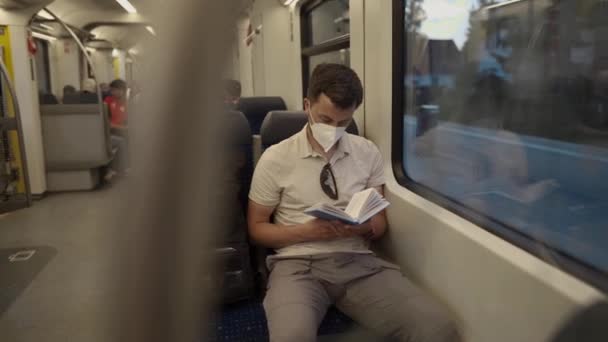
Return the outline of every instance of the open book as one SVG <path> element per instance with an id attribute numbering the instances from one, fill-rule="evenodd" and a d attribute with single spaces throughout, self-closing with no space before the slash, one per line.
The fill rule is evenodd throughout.
<path id="1" fill-rule="evenodd" d="M 324 203 L 319 203 L 305 210 L 304 213 L 325 220 L 339 220 L 349 224 L 355 225 L 363 223 L 387 207 L 391 204 L 385 199 L 375 189 L 371 188 L 359 192 L 353 195 L 347 207 L 343 210 L 332 205 Z"/>

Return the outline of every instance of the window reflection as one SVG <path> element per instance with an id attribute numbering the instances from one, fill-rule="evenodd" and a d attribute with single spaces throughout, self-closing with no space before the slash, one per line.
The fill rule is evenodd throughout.
<path id="1" fill-rule="evenodd" d="M 341 49 L 339 50 L 330 52 L 318 55 L 312 56 L 310 58 L 310 64 L 309 73 L 312 74 L 312 72 L 316 66 L 322 63 L 333 63 L 342 64 L 350 67 L 350 49 Z"/>
<path id="2" fill-rule="evenodd" d="M 456 0 L 415 0 L 406 2 L 405 25 L 407 43 L 406 58 L 404 125 L 405 129 L 405 169 L 412 179 L 554 247 L 608 272 L 608 189 L 608 116 L 608 3 L 600 0 L 530 0 L 508 1 Z"/>

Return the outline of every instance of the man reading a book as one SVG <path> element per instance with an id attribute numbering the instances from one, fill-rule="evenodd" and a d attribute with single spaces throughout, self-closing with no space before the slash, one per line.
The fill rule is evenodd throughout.
<path id="1" fill-rule="evenodd" d="M 277 252 L 266 260 L 270 273 L 264 305 L 271 341 L 315 341 L 318 327 L 328 308 L 332 304 L 361 325 L 381 335 L 400 341 L 450 342 L 461 341 L 454 324 L 445 309 L 401 274 L 399 267 L 376 256 L 369 248 L 369 242 L 383 236 L 387 228 L 386 218 L 383 210 L 364 223 L 353 226 L 337 220 L 330 221 L 315 218 L 303 212 L 318 203 L 326 203 L 338 208 L 345 209 L 353 195 L 372 187 L 383 195 L 384 173 L 382 157 L 377 147 L 369 140 L 345 132 L 363 98 L 362 84 L 353 69 L 337 64 L 321 64 L 314 69 L 304 104 L 308 115 L 308 123 L 299 133 L 267 149 L 257 164 L 249 196 L 248 224 L 251 238 L 259 244 L 273 249 Z"/>

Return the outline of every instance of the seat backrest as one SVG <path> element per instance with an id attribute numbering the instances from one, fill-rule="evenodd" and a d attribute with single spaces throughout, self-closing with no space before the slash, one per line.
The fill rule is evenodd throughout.
<path id="1" fill-rule="evenodd" d="M 586 308 L 582 309 L 570 316 L 550 341 L 553 342 L 570 342 L 575 341 L 596 342 L 605 341 L 608 334 L 608 327 L 606 324 L 606 317 L 608 317 L 608 303 L 601 301 L 593 304 Z"/>
<path id="2" fill-rule="evenodd" d="M 229 132 L 228 141 L 228 148 L 227 148 L 230 164 L 234 165 L 235 169 L 229 172 L 235 171 L 236 180 L 238 183 L 238 195 L 240 204 L 244 212 L 246 211 L 248 199 L 248 193 L 253 172 L 253 163 L 252 140 L 251 130 L 248 122 L 243 113 L 236 111 L 228 111 L 224 113 L 224 120 L 223 124 L 226 132 Z"/>
<path id="3" fill-rule="evenodd" d="M 249 122 L 251 128 L 252 134 L 259 134 L 262 123 L 268 112 L 275 110 L 286 110 L 287 108 L 284 101 L 281 97 L 244 97 L 239 100 L 238 110 L 243 113 Z"/>
<path id="4" fill-rule="evenodd" d="M 50 105 L 57 104 L 59 103 L 55 95 L 48 93 L 46 94 L 41 94 L 39 100 L 41 105 Z"/>
<path id="5" fill-rule="evenodd" d="M 64 96 L 63 100 L 63 104 L 96 104 L 100 102 L 96 93 L 92 93 L 78 92 L 79 93 L 68 94 Z"/>
<path id="6" fill-rule="evenodd" d="M 216 200 L 224 201 L 228 207 L 223 212 L 225 221 L 223 227 L 213 227 L 221 234 L 218 240 L 219 244 L 215 250 L 219 267 L 217 276 L 224 303 L 234 302 L 252 297 L 255 286 L 253 275 L 253 270 L 248 242 L 246 215 L 247 201 L 253 171 L 252 160 L 252 137 L 249 123 L 242 112 L 227 110 L 219 115 L 220 131 L 226 133 L 221 136 L 221 149 L 226 159 L 226 166 L 216 184 L 220 186 L 221 191 Z"/>
<path id="7" fill-rule="evenodd" d="M 306 112 L 302 111 L 272 111 L 267 114 L 261 128 L 261 136 L 262 146 L 264 149 L 280 142 L 299 132 L 306 124 L 308 120 Z M 355 122 L 353 120 L 347 129 L 347 133 L 358 135 L 358 129 Z"/>
<path id="8" fill-rule="evenodd" d="M 107 164 L 113 159 L 108 117 L 106 113 L 101 113 L 99 104 L 75 105 L 63 105 L 41 105 L 42 133 L 47 171 L 82 170 L 96 168 Z"/>

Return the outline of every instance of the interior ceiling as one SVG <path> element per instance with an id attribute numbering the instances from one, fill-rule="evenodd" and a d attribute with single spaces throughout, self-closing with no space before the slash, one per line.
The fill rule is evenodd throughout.
<path id="1" fill-rule="evenodd" d="M 11 9 L 22 9 L 38 5 L 45 5 L 43 4 L 50 2 L 47 0 L 0 0 L 0 8 Z"/>
<path id="2" fill-rule="evenodd" d="M 149 23 L 145 16 L 157 2 L 166 0 L 129 0 L 138 10 L 138 14 L 129 14 L 114 0 L 56 0 L 46 7 L 70 26 L 82 29 L 89 27 L 96 40 L 108 40 L 112 46 L 125 49 L 129 49 L 144 40 L 150 39 L 152 35 L 145 30 L 145 25 Z M 47 33 L 57 36 L 67 37 L 68 35 L 59 24 L 48 22 L 43 23 L 55 28 Z M 242 12 L 246 12 L 254 0 L 237 0 Z M 40 4 L 51 0 L 0 0 L 0 4 L 4 1 L 36 2 Z"/>
<path id="3" fill-rule="evenodd" d="M 98 39 L 107 40 L 117 46 L 127 48 L 133 47 L 141 40 L 146 38 L 146 35 L 150 35 L 143 25 L 130 25 L 126 26 L 100 26 L 95 28 L 90 32 Z"/>
<path id="4" fill-rule="evenodd" d="M 100 26 L 93 29 L 91 33 L 94 34 L 96 39 L 109 41 L 113 46 L 126 49 L 134 46 L 137 42 L 138 37 L 141 37 L 138 31 L 145 30 L 143 26 L 139 29 L 131 25 L 120 25 L 123 24 L 140 24 L 147 23 L 143 14 L 145 10 L 143 4 L 151 1 L 141 0 L 129 0 L 138 10 L 138 14 L 129 14 L 114 0 L 56 0 L 46 7 L 68 24 L 82 29 L 93 23 L 107 23 L 118 24 L 115 26 Z M 66 35 L 64 31 L 60 29 L 52 33 L 55 35 Z"/>

